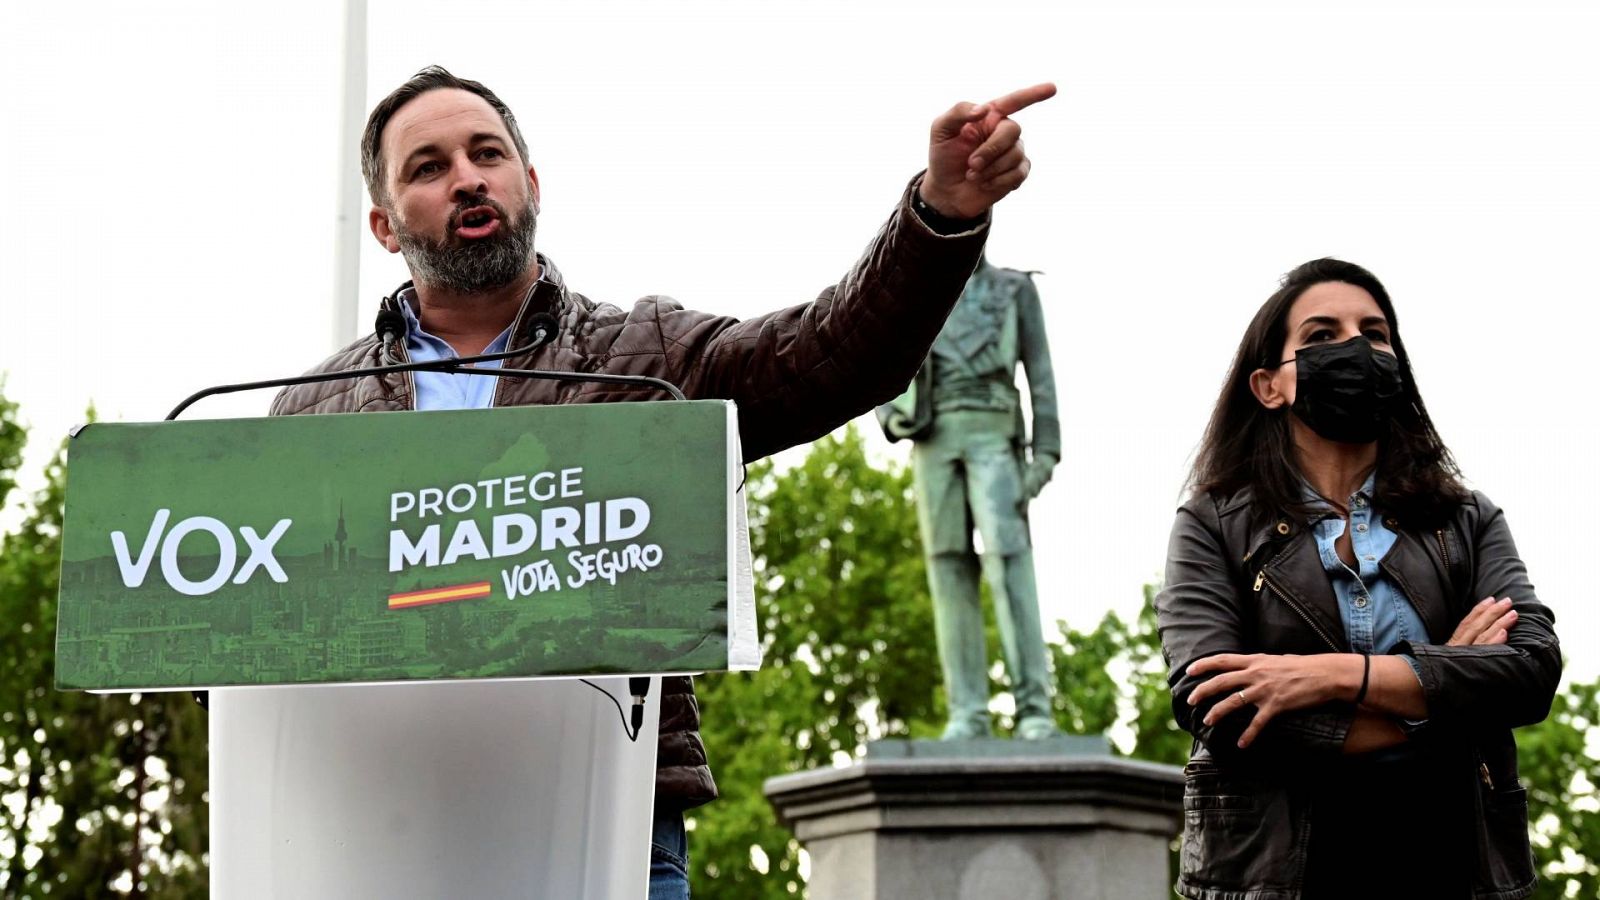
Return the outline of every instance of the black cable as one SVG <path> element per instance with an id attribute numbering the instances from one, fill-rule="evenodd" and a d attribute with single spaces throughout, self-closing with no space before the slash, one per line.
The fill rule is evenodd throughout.
<path id="1" fill-rule="evenodd" d="M 629 719 L 615 695 L 595 683 L 584 678 L 578 680 L 605 695 L 616 707 L 622 723 L 624 733 L 628 738 L 630 742 L 636 742 L 642 728 L 643 718 L 643 706 L 642 697 L 636 696 L 633 711 L 631 733 L 629 726 Z"/>

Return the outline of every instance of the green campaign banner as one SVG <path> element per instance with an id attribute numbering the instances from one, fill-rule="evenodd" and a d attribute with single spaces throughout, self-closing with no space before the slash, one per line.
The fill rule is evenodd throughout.
<path id="1" fill-rule="evenodd" d="M 69 447 L 57 648 L 57 686 L 66 689 L 117 690 L 753 669 L 757 656 L 734 407 L 720 400 L 122 424 L 96 423 L 77 431 Z"/>

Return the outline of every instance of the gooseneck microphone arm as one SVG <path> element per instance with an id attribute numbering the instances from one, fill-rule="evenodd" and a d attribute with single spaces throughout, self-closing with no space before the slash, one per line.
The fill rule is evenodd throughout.
<path id="1" fill-rule="evenodd" d="M 558 331 L 557 321 L 548 314 L 538 313 L 529 320 L 533 338 L 526 346 L 507 351 L 431 361 L 407 363 L 214 386 L 195 392 L 178 404 L 164 419 L 173 421 L 197 401 L 211 396 L 253 390 L 404 372 L 429 371 L 565 381 L 629 384 L 661 390 L 676 400 L 686 400 L 685 396 L 677 386 L 666 380 L 650 376 L 570 372 L 528 369 L 478 368 L 471 364 L 503 360 L 531 354 L 554 339 Z M 378 316 L 378 329 L 385 348 L 389 348 L 404 333 L 405 323 L 401 314 L 385 311 Z"/>

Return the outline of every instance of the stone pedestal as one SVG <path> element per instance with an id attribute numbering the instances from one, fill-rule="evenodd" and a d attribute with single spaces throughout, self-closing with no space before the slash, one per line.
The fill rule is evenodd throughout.
<path id="1" fill-rule="evenodd" d="M 1103 738 L 1062 738 L 1050 741 L 880 742 L 869 746 L 867 758 L 847 768 L 817 770 L 769 779 L 764 788 L 781 821 L 791 829 L 810 855 L 809 900 L 1133 900 L 1172 897 L 1167 845 L 1181 827 L 1182 772 L 1178 768 L 1110 756 Z"/>

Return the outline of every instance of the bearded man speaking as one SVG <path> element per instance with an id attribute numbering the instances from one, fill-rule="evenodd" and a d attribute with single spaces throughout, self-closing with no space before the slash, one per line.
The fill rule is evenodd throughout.
<path id="1" fill-rule="evenodd" d="M 912 379 L 980 258 L 992 206 L 1026 180 L 1030 166 L 1011 115 L 1056 93 L 1053 84 L 1036 85 L 983 104 L 958 103 L 932 122 L 926 170 L 912 179 L 890 217 L 842 282 L 824 289 L 813 301 L 744 321 L 686 309 L 671 299 L 654 295 L 625 308 L 591 300 L 568 287 L 552 261 L 534 250 L 540 185 L 514 114 L 488 87 L 430 66 L 385 97 L 370 114 L 362 140 L 362 168 L 371 201 L 370 231 L 387 250 L 403 255 L 413 279 L 383 301 L 377 331 L 344 348 L 313 371 L 324 373 L 507 351 L 530 344 L 533 318 L 555 317 L 559 336 L 511 362 L 514 367 L 659 377 L 675 384 L 691 399 L 731 399 L 737 403 L 742 447 L 747 461 L 811 440 L 895 397 Z M 372 375 L 286 388 L 273 402 L 272 414 L 447 409 L 648 399 L 652 395 L 633 386 L 418 371 Z M 651 898 L 688 896 L 682 812 L 716 798 L 689 677 L 665 678 L 658 743 Z"/>

